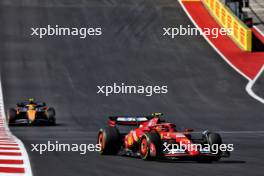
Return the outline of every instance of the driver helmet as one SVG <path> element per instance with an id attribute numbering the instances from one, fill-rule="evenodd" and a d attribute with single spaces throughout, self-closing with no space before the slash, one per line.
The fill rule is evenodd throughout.
<path id="1" fill-rule="evenodd" d="M 34 98 L 30 98 L 28 99 L 29 103 L 30 104 L 35 104 L 35 102 Z"/>

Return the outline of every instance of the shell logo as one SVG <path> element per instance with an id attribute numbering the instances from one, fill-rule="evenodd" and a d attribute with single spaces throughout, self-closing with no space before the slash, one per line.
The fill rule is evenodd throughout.
<path id="1" fill-rule="evenodd" d="M 162 135 L 164 134 L 160 134 L 161 139 L 163 139 L 164 136 Z"/>
<path id="2" fill-rule="evenodd" d="M 129 135 L 127 141 L 128 141 L 128 145 L 132 145 L 133 143 L 133 139 L 132 135 Z"/>

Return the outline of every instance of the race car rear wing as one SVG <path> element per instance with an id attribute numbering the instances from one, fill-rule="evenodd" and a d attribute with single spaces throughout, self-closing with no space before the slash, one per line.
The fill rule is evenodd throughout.
<path id="1" fill-rule="evenodd" d="M 162 115 L 162 113 L 153 113 L 152 115 L 146 116 L 110 116 L 109 119 L 109 125 L 113 126 L 116 125 L 138 125 L 142 123 L 150 120 L 155 117 L 158 117 Z"/>

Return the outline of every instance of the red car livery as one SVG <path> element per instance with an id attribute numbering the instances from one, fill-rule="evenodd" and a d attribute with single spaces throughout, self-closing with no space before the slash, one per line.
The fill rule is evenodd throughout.
<path id="1" fill-rule="evenodd" d="M 98 142 L 101 146 L 101 150 L 100 153 L 104 155 L 115 155 L 117 154 L 133 156 L 139 156 L 145 160 L 151 160 L 161 158 L 184 159 L 189 159 L 204 162 L 210 162 L 219 160 L 222 157 L 229 157 L 229 148 L 224 146 L 223 145 L 221 136 L 217 133 L 207 131 L 201 132 L 195 132 L 191 129 L 186 129 L 182 131 L 176 130 L 176 125 L 167 122 L 161 117 L 162 113 L 155 113 L 150 116 L 113 116 L 109 117 L 108 126 L 105 128 L 100 130 L 98 134 Z"/>

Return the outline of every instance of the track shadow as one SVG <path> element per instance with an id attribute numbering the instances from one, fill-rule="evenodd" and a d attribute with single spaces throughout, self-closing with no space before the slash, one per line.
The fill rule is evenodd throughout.
<path id="1" fill-rule="evenodd" d="M 165 159 L 162 159 L 158 160 L 154 160 L 157 162 L 172 163 L 190 163 L 205 164 L 242 164 L 246 163 L 246 161 L 236 160 L 226 160 L 211 162 L 201 162 L 193 160 L 181 160 Z"/>
<path id="2" fill-rule="evenodd" d="M 66 124 L 62 123 L 57 123 L 56 125 L 42 124 L 13 124 L 8 126 L 11 127 L 34 127 L 32 128 L 37 127 L 55 127 L 68 126 Z"/>
<path id="3" fill-rule="evenodd" d="M 246 163 L 246 161 L 236 160 L 225 160 L 216 162 L 214 163 L 218 164 L 231 164 L 229 163 L 236 164 L 241 164 Z"/>
<path id="4" fill-rule="evenodd" d="M 161 158 L 163 159 L 158 159 L 146 161 L 148 162 L 152 162 L 169 163 L 180 163 L 185 164 L 183 163 L 194 164 L 245 164 L 246 162 L 247 161 L 239 160 L 222 160 L 211 162 L 200 162 L 196 160 L 188 159 L 171 159 Z M 119 157 L 124 158 L 130 158 L 132 160 L 141 160 L 141 158 L 137 156 L 131 156 L 123 155 L 119 155 Z M 116 157 L 115 155 L 114 157 Z"/>

